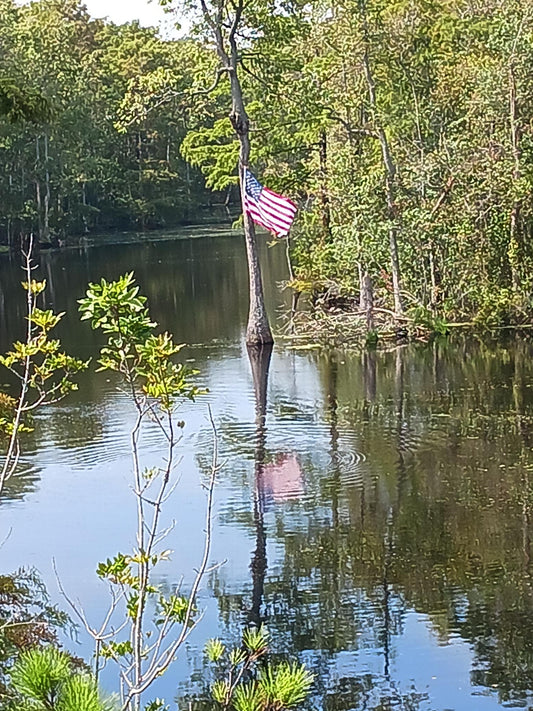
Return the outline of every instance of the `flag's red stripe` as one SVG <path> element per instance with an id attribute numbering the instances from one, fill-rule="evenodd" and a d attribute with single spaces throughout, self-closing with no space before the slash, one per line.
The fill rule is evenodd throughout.
<path id="1" fill-rule="evenodd" d="M 244 200 L 244 209 L 249 214 L 253 221 L 280 237 L 286 235 L 289 231 L 297 211 L 297 207 L 291 200 L 276 193 L 267 188 L 261 186 L 261 191 L 258 198 L 249 193 L 245 193 Z"/>
<path id="2" fill-rule="evenodd" d="M 293 219 L 294 215 L 288 216 L 271 209 L 266 204 L 259 202 L 259 208 L 268 218 L 281 223 L 288 225 L 292 224 Z"/>
<path id="3" fill-rule="evenodd" d="M 268 220 L 263 219 L 261 213 L 253 209 L 250 209 L 250 206 L 247 206 L 247 210 L 254 222 L 264 227 L 264 228 L 277 234 L 282 234 L 284 230 L 280 230 Z"/>
<path id="4" fill-rule="evenodd" d="M 259 210 L 255 204 L 249 201 L 246 201 L 245 207 L 253 219 L 262 219 L 261 211 Z"/>
<path id="5" fill-rule="evenodd" d="M 294 218 L 294 215 L 288 215 L 279 212 L 269 206 L 265 204 L 260 204 L 259 207 L 262 210 L 273 219 L 277 219 L 286 223 L 291 224 Z"/>
<path id="6" fill-rule="evenodd" d="M 292 220 L 271 212 L 260 200 L 257 204 L 247 201 L 251 212 L 262 219 L 262 221 L 274 226 L 283 228 L 288 227 L 292 224 Z"/>
<path id="7" fill-rule="evenodd" d="M 267 188 L 263 188 L 261 198 L 264 196 L 268 196 L 272 202 L 278 204 L 279 206 L 292 212 L 296 212 L 297 206 L 289 199 L 279 195 Z"/>
<path id="8" fill-rule="evenodd" d="M 276 205 L 272 204 L 263 198 L 262 194 L 260 198 L 257 202 L 257 205 L 260 210 L 263 210 L 270 216 L 281 219 L 288 222 L 292 222 L 295 213 L 291 211 L 291 212 L 280 210 Z"/>
<path id="9" fill-rule="evenodd" d="M 293 218 L 296 211 L 291 208 L 283 207 L 271 201 L 267 198 L 263 198 L 262 195 L 258 203 L 268 209 L 273 213 L 283 215 L 290 219 Z"/>
<path id="10" fill-rule="evenodd" d="M 255 222 L 260 225 L 280 236 L 288 233 L 290 224 L 277 224 L 263 214 L 264 213 L 253 204 L 247 201 L 246 206 L 247 211 Z"/>
<path id="11" fill-rule="evenodd" d="M 295 209 L 297 209 L 296 204 L 289 198 L 283 196 L 269 189 L 270 188 L 263 187 L 263 191 L 274 199 L 278 200 L 282 203 L 291 205 Z"/>

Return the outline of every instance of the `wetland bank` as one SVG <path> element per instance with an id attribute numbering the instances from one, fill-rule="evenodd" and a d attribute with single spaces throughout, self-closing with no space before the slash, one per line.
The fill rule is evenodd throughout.
<path id="1" fill-rule="evenodd" d="M 148 296 L 152 317 L 187 345 L 181 356 L 199 371 L 198 381 L 209 392 L 179 409 L 186 426 L 179 448 L 181 482 L 166 514 L 178 521 L 168 544 L 175 552 L 157 579 L 163 586 L 188 585 L 200 555 L 205 498 L 201 483 L 212 435 L 207 416 L 208 403 L 217 424 L 222 469 L 216 486 L 212 560 L 225 563 L 206 580 L 197 603 L 206 612 L 184 652 L 158 687 L 160 697 L 189 699 L 203 691 L 203 644 L 214 636 L 234 641 L 247 623 L 262 620 L 269 629 L 274 653 L 294 655 L 316 674 L 310 703 L 329 709 L 365 708 L 470 709 L 524 708 L 530 703 L 533 669 L 530 634 L 533 624 L 531 581 L 531 439 L 533 432 L 532 346 L 524 340 L 501 344 L 440 339 L 430 344 L 412 344 L 385 352 L 295 351 L 277 345 L 270 360 L 265 401 L 258 403 L 244 338 L 247 308 L 246 266 L 241 241 L 236 235 L 206 235 L 193 239 L 85 247 L 41 255 L 39 272 L 48 276 L 47 305 L 67 313 L 58 330 L 66 348 L 80 358 L 94 357 L 100 340 L 78 319 L 76 303 L 91 280 L 116 278 L 133 265 L 142 292 Z M 52 558 L 71 597 L 82 599 L 88 615 L 98 619 L 106 593 L 93 574 L 97 563 L 130 543 L 133 513 L 128 487 L 128 434 L 133 416 L 125 394 L 108 373 L 85 373 L 78 392 L 36 416 L 35 432 L 25 445 L 19 475 L 11 479 L 2 499 L 2 524 L 11 534 L 2 547 L 3 570 L 35 565 L 55 602 L 64 606 L 53 571 Z M 15 300 L 17 274 L 12 263 L 1 261 L 3 344 L 17 338 L 24 295 Z M 262 256 L 271 321 L 287 304 L 275 284 L 287 277 L 284 251 L 266 248 Z M 66 640 L 67 647 L 80 656 L 90 657 L 91 642 L 81 630 L 79 644 Z M 148 438 L 147 460 L 156 456 L 161 444 L 153 432 Z"/>

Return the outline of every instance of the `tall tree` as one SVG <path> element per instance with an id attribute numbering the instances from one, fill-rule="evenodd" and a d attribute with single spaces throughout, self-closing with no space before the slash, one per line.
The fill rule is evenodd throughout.
<path id="1" fill-rule="evenodd" d="M 250 122 L 245 106 L 241 81 L 239 76 L 240 56 L 237 44 L 238 31 L 242 30 L 245 0 L 213 0 L 208 5 L 208 0 L 200 0 L 200 8 L 204 22 L 214 41 L 220 64 L 216 80 L 225 73 L 229 77 L 231 96 L 231 107 L 229 118 L 239 142 L 239 182 L 249 276 L 249 311 L 246 338 L 247 345 L 262 345 L 274 343 L 265 306 L 261 273 L 254 224 L 245 207 L 245 173 L 249 166 L 250 156 Z"/>

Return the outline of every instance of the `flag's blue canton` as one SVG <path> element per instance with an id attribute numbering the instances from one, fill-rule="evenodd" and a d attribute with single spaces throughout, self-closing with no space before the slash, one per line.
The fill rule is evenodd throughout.
<path id="1" fill-rule="evenodd" d="M 259 200 L 261 194 L 262 188 L 261 184 L 258 181 L 248 170 L 246 173 L 246 192 L 255 200 Z"/>

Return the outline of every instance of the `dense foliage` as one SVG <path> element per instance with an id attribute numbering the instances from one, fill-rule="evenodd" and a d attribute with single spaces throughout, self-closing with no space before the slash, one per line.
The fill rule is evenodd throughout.
<path id="1" fill-rule="evenodd" d="M 121 104 L 129 88 L 149 71 L 167 72 L 187 84 L 195 49 L 194 42 L 163 42 L 154 30 L 141 28 L 137 23 L 119 26 L 92 19 L 78 0 L 45 0 L 20 6 L 12 0 L 0 0 L 0 215 L 0 239 L 10 243 L 18 242 L 20 233 L 37 232 L 42 242 L 55 242 L 69 234 L 82 234 L 95 229 L 159 227 L 199 219 L 198 208 L 208 204 L 210 196 L 197 172 L 188 169 L 178 151 L 185 129 L 183 118 L 172 105 L 166 105 L 164 115 L 153 113 L 150 121 L 117 130 Z"/>
<path id="2" fill-rule="evenodd" d="M 531 317 L 531 120 L 533 104 L 530 57 L 533 49 L 531 1 L 504 0 L 484 2 L 417 0 L 319 0 L 278 3 L 268 0 L 248 0 L 235 4 L 217 0 L 203 5 L 226 27 L 239 6 L 239 72 L 251 125 L 251 165 L 265 183 L 298 199 L 301 208 L 293 251 L 298 289 L 357 296 L 362 275 L 368 271 L 384 305 L 395 310 L 424 309 L 445 318 L 475 317 L 480 323 L 521 323 Z M 4 116 L 0 129 L 0 235 L 9 242 L 20 230 L 38 230 L 42 239 L 99 228 L 161 226 L 185 219 L 198 221 L 198 208 L 209 201 L 199 170 L 204 174 L 208 188 L 226 190 L 236 183 L 238 146 L 228 115 L 231 105 L 229 72 L 218 71 L 213 31 L 199 1 L 189 0 L 189 37 L 169 40 L 133 23 L 120 26 L 90 18 L 78 0 L 41 0 L 20 7 L 12 0 L 1 0 L 0 109 Z"/>
<path id="3" fill-rule="evenodd" d="M 300 288 L 357 295 L 362 275 L 368 271 L 385 304 L 397 313 L 413 308 L 449 318 L 472 317 L 482 323 L 519 322 L 530 318 L 531 253 L 531 117 L 533 109 L 530 72 L 532 4 L 511 1 L 479 3 L 459 0 L 443 3 L 428 0 L 345 0 L 279 4 L 265 0 L 244 1 L 239 37 L 241 45 L 241 75 L 251 121 L 252 161 L 256 170 L 271 187 L 298 197 L 302 205 L 294 254 Z M 228 120 L 222 114 L 211 130 L 189 131 L 182 150 L 188 159 L 203 168 L 213 186 L 222 187 L 234 175 L 235 147 Z M 213 11 L 222 7 L 231 16 L 230 5 L 220 0 L 212 3 Z M 222 160 L 220 143 L 228 145 Z M 218 91 L 228 93 L 223 79 Z"/>

